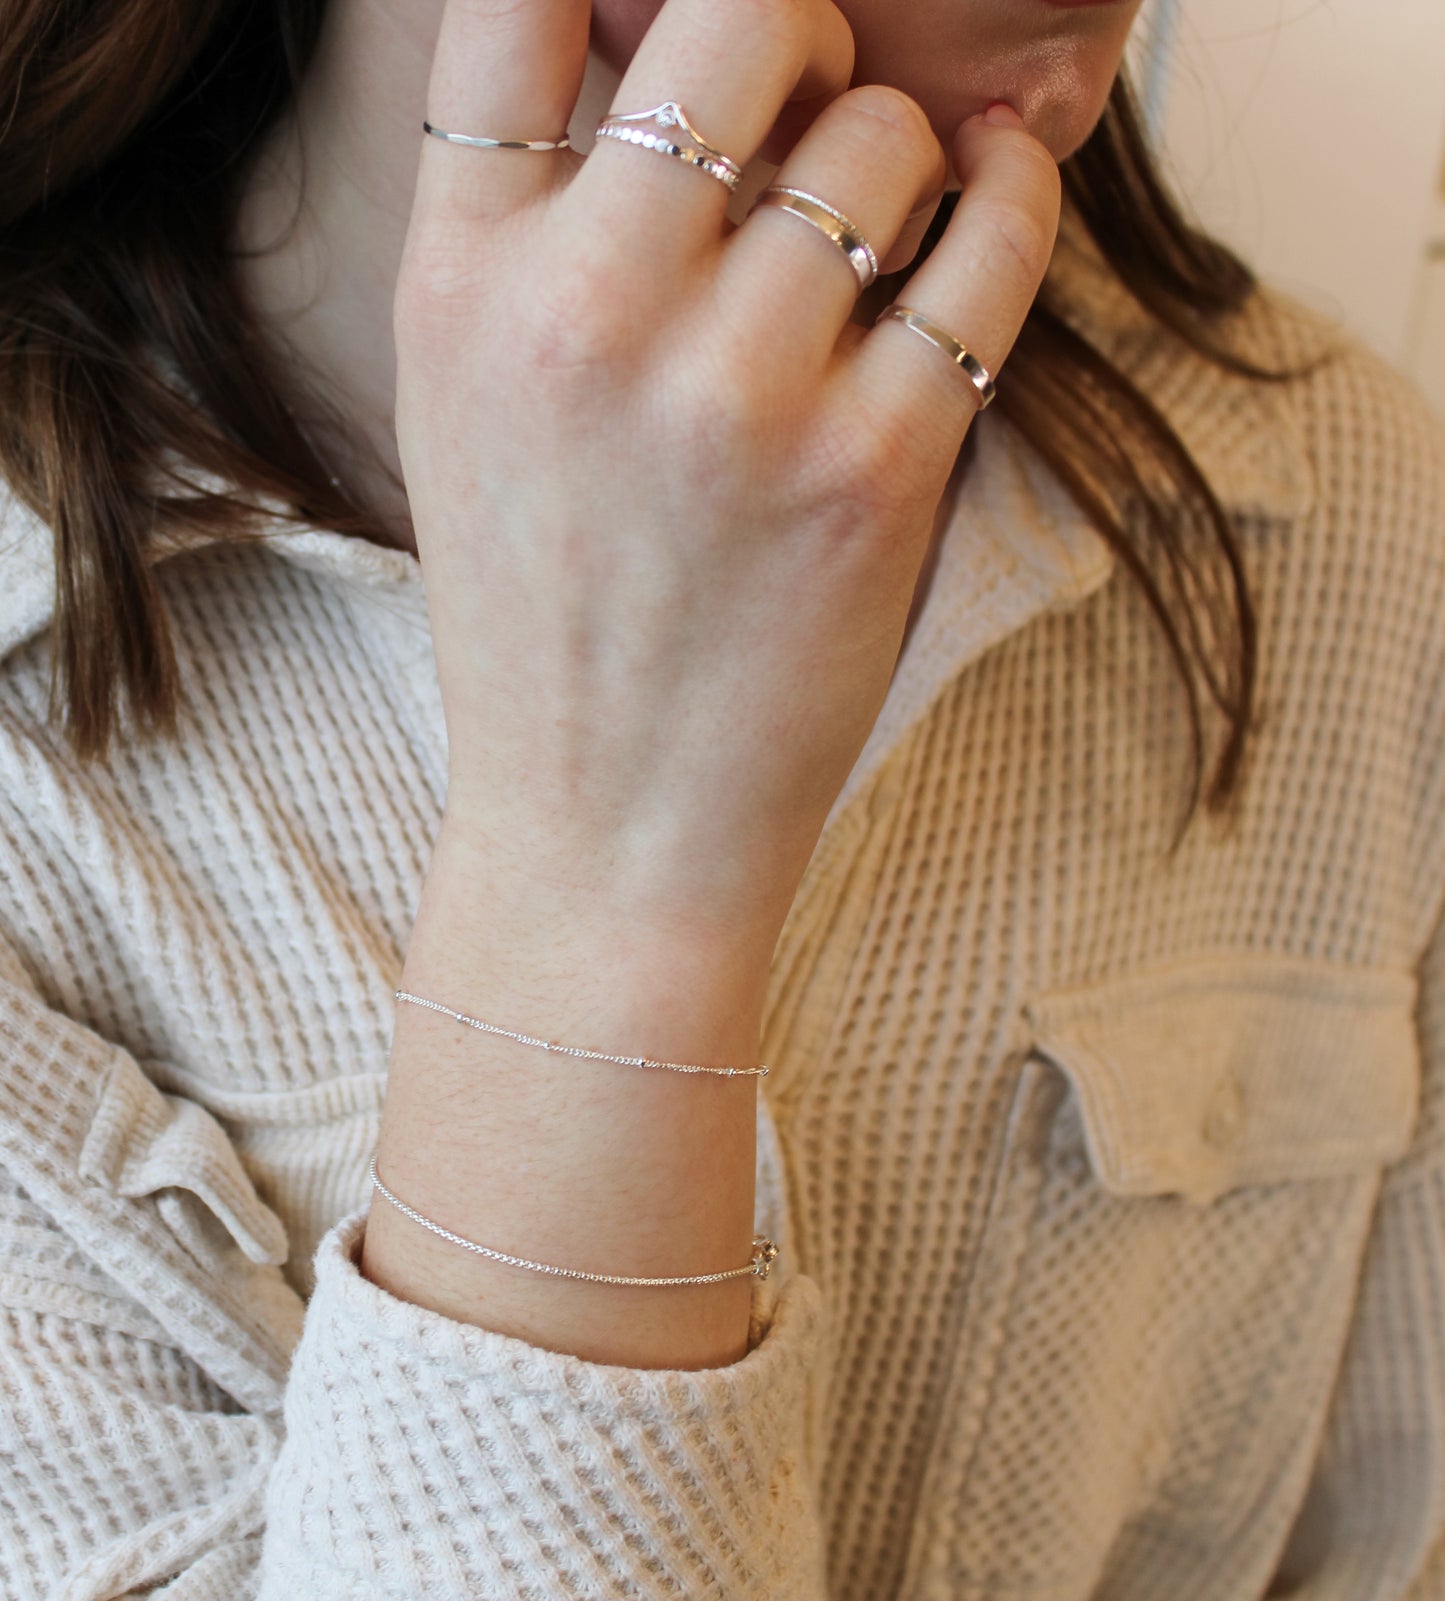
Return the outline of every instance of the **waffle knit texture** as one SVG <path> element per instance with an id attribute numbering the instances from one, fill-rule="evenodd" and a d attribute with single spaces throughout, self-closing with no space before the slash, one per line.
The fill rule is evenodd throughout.
<path id="1" fill-rule="evenodd" d="M 357 1271 L 401 963 L 442 805 L 447 752 L 418 562 L 322 529 L 281 531 L 257 549 L 202 542 L 158 564 L 186 679 L 182 736 L 82 769 L 47 719 L 50 534 L 10 506 L 0 549 L 0 1588 L 4 1601 L 283 1601 L 684 1601 L 1249 1601 L 1441 1601 L 1445 1559 L 1445 433 L 1409 385 L 1358 346 L 1292 387 L 1255 386 L 1212 369 L 1150 325 L 1067 238 L 1049 279 L 1077 324 L 1128 366 L 1179 428 L 1239 522 L 1262 640 L 1261 724 L 1238 816 L 1200 820 L 1171 859 L 1190 753 L 1184 693 L 1141 590 L 996 410 L 979 418 L 967 485 L 879 722 L 829 819 L 776 950 L 764 1028 L 756 1223 L 783 1251 L 755 1292 L 748 1353 L 729 1367 L 668 1372 L 595 1364 L 399 1301 Z M 1265 360 L 1307 355 L 1330 330 L 1279 295 L 1276 319 L 1248 311 L 1239 332 Z"/>

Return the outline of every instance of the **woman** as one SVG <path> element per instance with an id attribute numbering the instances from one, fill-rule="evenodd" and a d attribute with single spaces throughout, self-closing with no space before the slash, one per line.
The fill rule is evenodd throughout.
<path id="1" fill-rule="evenodd" d="M 4 959 L 2 1592 L 7 1596 L 613 1597 L 1436 1597 L 1445 1589 L 1445 1371 L 1438 1326 L 1445 1217 L 1445 860 L 1440 431 L 1401 380 L 1186 227 L 1153 177 L 1118 69 L 1137 2 L 560 0 L 51 8 L 7 8 L 5 379 Z M 1177 804 L 1217 735 L 1205 806 L 1178 832 Z"/>

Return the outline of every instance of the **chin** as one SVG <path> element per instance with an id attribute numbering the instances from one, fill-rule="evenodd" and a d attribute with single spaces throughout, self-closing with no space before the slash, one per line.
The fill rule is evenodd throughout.
<path id="1" fill-rule="evenodd" d="M 1012 93 L 1005 87 L 982 98 L 978 110 L 995 98 L 1008 100 L 1019 113 L 1029 130 L 1061 164 L 1086 142 L 1105 111 L 1118 70 L 1118 60 L 1110 59 L 1104 64 L 1064 59 L 1051 70 L 1021 76 Z M 940 134 L 947 146 L 948 132 Z"/>
<path id="2" fill-rule="evenodd" d="M 1061 164 L 1087 141 L 1106 109 L 1120 65 L 1119 53 L 1062 45 L 994 63 L 979 62 L 976 70 L 949 83 L 904 81 L 898 85 L 920 102 L 950 159 L 949 186 L 957 187 L 951 159 L 951 144 L 959 124 L 997 99 L 1007 101 L 1020 115 L 1029 131 Z"/>
<path id="3" fill-rule="evenodd" d="M 1025 0 L 896 0 L 836 0 L 852 25 L 857 49 L 853 83 L 887 83 L 902 89 L 921 105 L 947 153 L 959 124 L 994 100 L 1006 100 L 1019 112 L 1030 132 L 1062 163 L 1085 142 L 1103 114 L 1140 0 L 1121 0 L 1115 5 L 1063 9 Z M 659 10 L 663 0 L 593 0 L 592 43 L 599 55 L 621 73 Z M 769 160 L 780 161 L 812 113 L 784 111 L 764 152 Z M 950 159 L 949 186 L 958 187 Z"/>
<path id="4" fill-rule="evenodd" d="M 991 94 L 988 99 L 1006 99 L 1024 119 L 1024 125 L 1057 162 L 1065 162 L 1092 134 L 1109 104 L 1109 93 L 1114 85 L 1114 76 L 1105 83 L 1088 82 L 1075 86 L 1073 93 L 1059 94 L 1045 90 L 1025 91 L 1016 97 L 1009 94 Z"/>

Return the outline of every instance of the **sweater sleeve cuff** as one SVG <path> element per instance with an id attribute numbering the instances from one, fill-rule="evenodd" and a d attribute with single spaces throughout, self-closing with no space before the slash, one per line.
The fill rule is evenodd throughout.
<path id="1" fill-rule="evenodd" d="M 640 1369 L 598 1363 L 461 1322 L 394 1296 L 360 1274 L 359 1257 L 367 1207 L 335 1223 L 317 1247 L 315 1287 L 286 1388 L 286 1439 L 269 1488 L 262 1597 L 286 1595 L 302 1575 L 315 1596 L 318 1572 L 334 1572 L 337 1596 L 658 1597 L 682 1594 L 817 1601 L 823 1594 L 821 1549 L 805 1447 L 810 1382 L 822 1334 L 823 1302 L 816 1280 L 799 1276 L 755 1282 L 748 1351 L 736 1364 L 701 1370 Z"/>

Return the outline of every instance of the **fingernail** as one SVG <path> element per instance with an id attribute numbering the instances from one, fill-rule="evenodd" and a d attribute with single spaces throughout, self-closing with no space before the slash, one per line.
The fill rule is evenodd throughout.
<path id="1" fill-rule="evenodd" d="M 982 120 L 991 124 L 1019 129 L 1024 127 L 1024 123 L 1015 109 L 1005 101 L 995 101 L 986 107 L 982 115 Z"/>

